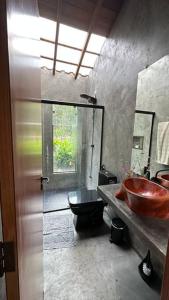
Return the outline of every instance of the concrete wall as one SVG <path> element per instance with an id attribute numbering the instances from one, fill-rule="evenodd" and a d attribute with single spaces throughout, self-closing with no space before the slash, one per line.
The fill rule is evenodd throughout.
<path id="1" fill-rule="evenodd" d="M 169 4 L 168 0 L 125 0 L 121 11 L 114 25 L 110 36 L 106 41 L 101 51 L 101 55 L 96 63 L 95 67 L 89 78 L 88 92 L 92 94 L 95 90 L 99 104 L 105 105 L 104 143 L 103 156 L 103 162 L 109 170 L 114 172 L 120 179 L 123 174 L 122 165 L 130 165 L 134 118 L 134 114 L 136 99 L 137 77 L 138 73 L 148 65 L 152 64 L 160 58 L 169 53 Z"/>
<path id="2" fill-rule="evenodd" d="M 41 93 L 42 99 L 47 99 L 61 101 L 72 102 L 87 103 L 87 101 L 80 98 L 80 94 L 82 93 L 86 93 L 87 91 L 87 84 L 88 78 L 86 77 L 80 77 L 76 80 L 75 80 L 73 75 L 71 74 L 67 74 L 63 72 L 56 72 L 56 74 L 54 77 L 51 70 L 43 69 L 41 71 Z"/>

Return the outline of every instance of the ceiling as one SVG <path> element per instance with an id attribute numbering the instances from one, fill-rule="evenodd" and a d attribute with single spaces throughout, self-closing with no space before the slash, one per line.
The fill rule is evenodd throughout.
<path id="1" fill-rule="evenodd" d="M 89 24 L 91 20 L 93 13 L 97 3 L 97 0 L 62 0 L 62 4 L 60 18 L 60 22 L 67 25 L 78 28 L 85 31 L 88 31 Z M 121 7 L 123 0 L 104 0 L 93 27 L 93 33 L 104 36 L 108 36 L 112 27 L 113 23 Z M 57 15 L 57 4 L 58 6 L 57 0 L 38 0 L 40 16 L 46 18 L 56 21 Z"/>
<path id="2" fill-rule="evenodd" d="M 121 8 L 123 0 L 38 0 L 39 8 L 39 12 L 41 17 L 52 20 L 56 22 L 57 21 L 55 40 L 55 45 L 53 61 L 53 74 L 55 74 L 56 65 L 57 61 L 58 39 L 59 35 L 59 24 L 62 24 L 76 28 L 87 32 L 86 40 L 81 50 L 81 54 L 77 66 L 77 70 L 75 73 L 75 80 L 77 77 L 85 54 L 92 34 L 96 34 L 101 36 L 108 37 L 112 28 L 114 22 Z"/>

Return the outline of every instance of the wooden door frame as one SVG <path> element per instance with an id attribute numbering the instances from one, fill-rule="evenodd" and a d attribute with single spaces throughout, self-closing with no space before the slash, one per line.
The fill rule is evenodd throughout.
<path id="1" fill-rule="evenodd" d="M 168 240 L 167 255 L 166 253 L 165 267 L 164 271 L 163 280 L 161 294 L 161 300 L 169 300 L 169 240 Z"/>
<path id="2" fill-rule="evenodd" d="M 10 83 L 9 68 L 8 45 L 7 24 L 7 20 L 6 1 L 0 1 L 0 36 L 2 43 L 0 43 L 0 72 L 4 75 L 1 77 L 0 92 L 0 144 L 1 142 L 0 151 L 0 178 L 1 200 L 2 215 L 3 235 L 4 241 L 13 241 L 15 245 L 15 267 L 16 271 L 11 273 L 6 273 L 6 280 L 7 300 L 19 300 L 19 287 L 18 274 L 17 251 L 17 239 L 16 228 L 15 205 L 14 175 L 13 154 L 12 125 L 11 110 Z"/>

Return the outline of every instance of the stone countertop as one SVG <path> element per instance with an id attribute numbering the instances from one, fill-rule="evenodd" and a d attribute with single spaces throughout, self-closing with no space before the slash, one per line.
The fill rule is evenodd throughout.
<path id="1" fill-rule="evenodd" d="M 132 226 L 146 238 L 151 242 L 153 246 L 158 252 L 162 259 L 165 259 L 167 249 L 167 245 L 169 234 L 169 220 L 164 220 L 155 218 L 147 217 L 143 217 L 136 214 L 131 210 L 130 209 L 124 201 L 118 200 L 115 196 L 115 192 L 120 188 L 120 184 L 112 184 L 110 185 L 99 186 L 98 188 L 98 192 L 101 197 L 111 206 L 113 207 L 117 215 L 119 215 L 128 226 L 128 227 Z"/>

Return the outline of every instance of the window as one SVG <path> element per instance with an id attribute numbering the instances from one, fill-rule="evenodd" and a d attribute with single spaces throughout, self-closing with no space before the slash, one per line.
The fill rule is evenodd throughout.
<path id="1" fill-rule="evenodd" d="M 55 173 L 76 172 L 77 164 L 77 108 L 71 106 L 57 105 L 53 105 L 53 172 Z"/>
<path id="2" fill-rule="evenodd" d="M 71 73 L 76 74 L 82 53 L 85 43 L 87 36 L 87 32 L 62 24 L 60 24 L 59 29 L 59 35 L 58 39 L 56 55 L 56 67 L 55 67 L 57 71 L 64 71 L 68 73 L 73 72 Z M 41 26 L 41 57 L 42 59 L 41 66 L 49 69 L 53 69 L 54 65 L 54 59 L 55 39 L 57 22 L 52 21 L 44 18 L 40 18 Z M 90 72 L 93 68 L 96 60 L 100 53 L 103 44 L 106 38 L 95 34 L 91 34 L 88 45 L 86 50 L 81 64 L 79 70 L 79 74 L 83 76 L 88 76 Z"/>

